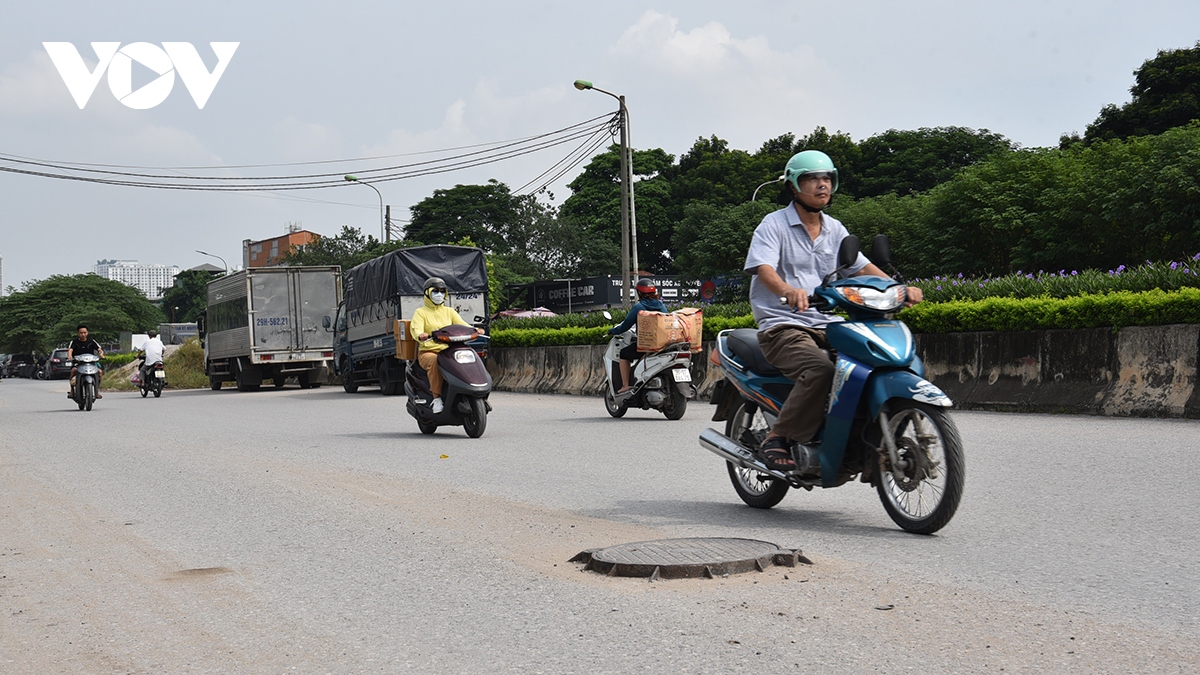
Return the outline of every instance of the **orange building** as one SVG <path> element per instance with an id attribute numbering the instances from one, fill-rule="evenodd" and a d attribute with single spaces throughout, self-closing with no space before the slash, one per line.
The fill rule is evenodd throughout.
<path id="1" fill-rule="evenodd" d="M 274 266 L 280 264 L 282 259 L 295 248 L 302 247 L 319 239 L 321 235 L 305 230 L 298 230 L 279 237 L 259 241 L 243 240 L 243 268 L 256 268 Z"/>

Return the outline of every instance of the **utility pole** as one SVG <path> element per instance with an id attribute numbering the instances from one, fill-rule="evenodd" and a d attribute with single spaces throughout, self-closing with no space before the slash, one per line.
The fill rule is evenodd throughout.
<path id="1" fill-rule="evenodd" d="M 392 224 L 390 210 L 390 205 L 387 205 L 385 212 L 385 229 L 387 241 L 391 241 L 392 228 Z"/>

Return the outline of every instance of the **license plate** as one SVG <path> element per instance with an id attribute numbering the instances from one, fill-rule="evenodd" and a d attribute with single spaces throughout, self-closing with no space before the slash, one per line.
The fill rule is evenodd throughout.
<path id="1" fill-rule="evenodd" d="M 691 375 L 689 370 L 684 368 L 676 368 L 671 371 L 674 381 L 679 382 L 688 382 L 692 381 Z"/>
<path id="2" fill-rule="evenodd" d="M 165 372 L 163 371 L 156 371 L 155 373 L 155 377 L 161 379 L 165 379 Z"/>

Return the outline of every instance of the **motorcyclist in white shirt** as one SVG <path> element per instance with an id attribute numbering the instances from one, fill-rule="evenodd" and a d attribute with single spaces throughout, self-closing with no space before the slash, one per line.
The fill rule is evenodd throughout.
<path id="1" fill-rule="evenodd" d="M 140 354 L 144 360 L 139 368 L 139 375 L 144 383 L 147 377 L 152 375 L 151 369 L 155 363 L 163 361 L 165 348 L 162 342 L 157 336 L 157 331 L 153 330 L 147 331 L 148 339 L 143 343 Z"/>

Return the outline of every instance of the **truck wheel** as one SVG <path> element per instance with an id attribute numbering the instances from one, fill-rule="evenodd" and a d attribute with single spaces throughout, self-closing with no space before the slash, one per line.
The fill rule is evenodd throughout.
<path id="1" fill-rule="evenodd" d="M 248 378 L 246 372 L 239 362 L 235 378 L 236 387 L 239 392 L 250 392 L 259 390 L 259 385 L 255 384 L 250 384 L 247 382 Z"/>
<path id="2" fill-rule="evenodd" d="M 385 360 L 379 365 L 377 374 L 381 393 L 386 396 L 397 395 L 400 383 L 391 378 L 390 370 Z"/>
<path id="3" fill-rule="evenodd" d="M 219 391 L 222 386 L 222 380 L 216 376 L 209 376 L 210 383 L 210 387 L 212 391 Z"/>
<path id="4" fill-rule="evenodd" d="M 351 364 L 348 359 L 343 359 L 340 368 L 342 386 L 346 393 L 356 393 L 358 390 L 358 385 L 354 380 L 354 376 Z"/>
<path id="5" fill-rule="evenodd" d="M 298 384 L 301 389 L 308 389 L 312 387 L 311 380 L 311 373 L 307 372 L 303 372 L 296 376 Z"/>

